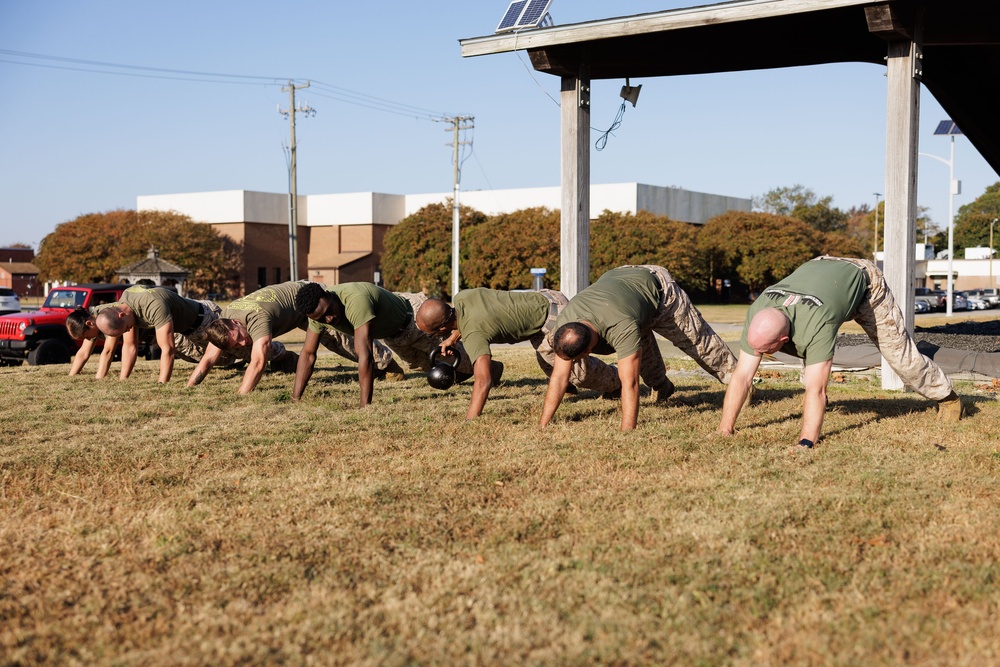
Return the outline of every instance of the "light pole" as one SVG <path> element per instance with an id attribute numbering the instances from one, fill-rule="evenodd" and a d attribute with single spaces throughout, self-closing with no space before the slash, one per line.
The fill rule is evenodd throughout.
<path id="1" fill-rule="evenodd" d="M 873 256 L 873 261 L 877 263 L 878 230 L 878 209 L 879 199 L 882 195 L 882 193 L 878 193 L 874 193 L 875 199 L 875 208 L 874 210 L 875 214 L 874 233 Z"/>
<path id="2" fill-rule="evenodd" d="M 954 122 L 950 120 L 940 122 L 933 134 L 950 136 L 950 158 L 946 160 L 935 155 L 920 152 L 919 155 L 933 158 L 949 166 L 949 207 L 948 240 L 948 265 L 946 307 L 946 316 L 951 317 L 953 313 L 953 263 L 954 245 L 953 241 L 954 223 L 954 196 L 961 193 L 961 182 L 954 179 L 954 136 L 963 134 Z"/>
<path id="3" fill-rule="evenodd" d="M 991 288 L 995 287 L 993 279 L 993 253 L 994 255 L 993 246 L 993 233 L 994 225 L 998 222 L 998 218 L 994 218 L 990 224 L 990 237 L 989 243 L 990 249 L 989 272 L 989 283 Z"/>

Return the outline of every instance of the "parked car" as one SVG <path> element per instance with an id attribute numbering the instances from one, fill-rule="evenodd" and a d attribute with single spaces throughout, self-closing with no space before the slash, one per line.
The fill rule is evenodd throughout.
<path id="1" fill-rule="evenodd" d="M 21 307 L 20 304 L 20 299 L 16 292 L 9 288 L 4 287 L 0 287 L 0 314 L 19 312 Z"/>
<path id="2" fill-rule="evenodd" d="M 67 316 L 77 307 L 88 308 L 97 305 L 116 302 L 129 284 L 86 284 L 53 288 L 38 311 L 22 312 L 0 316 L 0 365 L 19 365 L 26 359 L 30 365 L 67 363 L 80 346 L 80 342 L 73 340 L 69 335 L 65 325 Z"/>
<path id="3" fill-rule="evenodd" d="M 922 296 L 929 297 L 932 302 L 933 309 L 937 311 L 943 311 L 947 310 L 947 293 L 943 290 L 927 290 L 923 288 L 918 288 L 918 295 L 922 291 L 927 292 Z M 968 304 L 965 296 L 958 292 L 953 291 L 952 297 L 952 311 L 968 310 Z"/>
<path id="4" fill-rule="evenodd" d="M 985 310 L 990 308 L 989 302 L 983 298 L 969 295 L 966 298 L 969 310 Z"/>
<path id="5" fill-rule="evenodd" d="M 1000 291 L 995 288 L 978 288 L 980 289 L 969 290 L 965 293 L 969 296 L 973 296 L 981 299 L 987 302 L 989 308 L 994 308 L 1000 305 Z"/>
<path id="6" fill-rule="evenodd" d="M 915 313 L 924 313 L 931 312 L 932 308 L 929 302 L 925 298 L 915 297 L 914 305 Z"/>

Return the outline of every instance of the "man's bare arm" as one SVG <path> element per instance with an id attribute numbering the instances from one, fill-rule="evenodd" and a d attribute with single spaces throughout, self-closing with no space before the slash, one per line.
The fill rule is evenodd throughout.
<path id="1" fill-rule="evenodd" d="M 311 377 L 316 359 L 320 338 L 320 334 L 311 330 L 307 330 L 304 344 L 298 359 L 293 387 L 292 399 L 298 401 L 301 397 Z"/>
<path id="2" fill-rule="evenodd" d="M 491 362 L 493 357 L 489 354 L 479 356 L 475 361 L 473 369 L 474 373 L 474 382 L 471 400 L 466 417 L 468 419 L 473 419 L 477 417 L 481 414 L 492 387 Z"/>
<path id="3" fill-rule="evenodd" d="M 621 383 L 621 400 L 622 412 L 621 431 L 636 429 L 639 407 L 639 371 L 641 363 L 641 350 L 634 354 L 618 360 L 618 372 Z"/>
<path id="4" fill-rule="evenodd" d="M 355 351 L 358 357 L 358 371 L 360 391 L 359 407 L 365 407 L 371 403 L 374 383 L 374 362 L 372 356 L 372 342 L 370 336 L 370 321 L 356 328 L 353 335 Z"/>
<path id="5" fill-rule="evenodd" d="M 806 366 L 804 372 L 805 396 L 803 410 L 803 421 L 800 433 L 800 441 L 807 440 L 810 446 L 819 440 L 827 402 L 826 389 L 832 367 L 832 360 Z"/>
<path id="6" fill-rule="evenodd" d="M 161 352 L 159 363 L 159 373 L 158 382 L 162 383 L 166 383 L 170 380 L 174 363 L 175 355 L 175 347 L 173 338 L 174 330 L 172 321 L 168 321 L 155 330 L 157 344 L 160 348 Z"/>
<path id="7" fill-rule="evenodd" d="M 80 373 L 91 355 L 97 340 L 96 338 L 92 338 L 83 340 L 79 349 L 74 356 L 68 375 L 74 376 Z"/>
<path id="8" fill-rule="evenodd" d="M 122 334 L 123 343 L 121 353 L 121 363 L 120 380 L 126 380 L 130 375 L 137 359 L 137 332 L 135 327 Z M 108 339 L 105 344 L 107 344 L 112 339 Z"/>
<path id="9" fill-rule="evenodd" d="M 251 359 L 244 374 L 244 378 L 238 391 L 239 395 L 247 395 L 256 387 L 262 376 L 270 355 L 271 335 L 266 335 L 254 341 L 252 346 Z"/>
<path id="10" fill-rule="evenodd" d="M 731 378 L 726 391 L 723 407 L 722 416 L 717 432 L 721 435 L 733 435 L 736 421 L 752 386 L 754 376 L 763 357 L 749 354 L 741 350 L 739 356 L 736 368 Z"/>
<path id="11" fill-rule="evenodd" d="M 543 428 L 548 425 L 562 401 L 569 383 L 569 377 L 573 362 L 557 356 L 554 361 L 553 370 L 548 385 L 545 397 L 539 426 Z"/>
<path id="12" fill-rule="evenodd" d="M 224 352 L 213 343 L 209 343 L 201 359 L 189 377 L 186 386 L 191 387 L 195 386 L 201 383 L 217 362 Z"/>

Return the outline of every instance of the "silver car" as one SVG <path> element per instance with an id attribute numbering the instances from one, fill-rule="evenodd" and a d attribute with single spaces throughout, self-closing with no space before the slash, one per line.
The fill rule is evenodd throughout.
<path id="1" fill-rule="evenodd" d="M 19 312 L 21 308 L 19 296 L 12 289 L 4 287 L 0 287 L 0 314 L 5 314 Z"/>

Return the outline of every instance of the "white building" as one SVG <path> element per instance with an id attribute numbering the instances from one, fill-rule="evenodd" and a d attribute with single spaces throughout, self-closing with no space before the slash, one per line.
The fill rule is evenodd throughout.
<path id="1" fill-rule="evenodd" d="M 301 195 L 297 199 L 298 265 L 306 268 L 304 277 L 329 284 L 352 281 L 376 281 L 386 231 L 428 204 L 448 202 L 452 192 L 405 195 L 364 192 L 339 194 Z M 246 292 L 289 279 L 289 194 L 233 190 L 229 191 L 137 196 L 137 210 L 179 211 L 197 222 L 210 224 L 220 232 L 244 244 L 244 269 L 240 289 Z M 592 185 L 590 200 L 590 219 L 597 218 L 604 210 L 634 214 L 643 210 L 679 221 L 699 225 L 730 210 L 751 211 L 751 199 L 694 192 L 675 187 L 664 187 L 633 183 Z M 460 203 L 491 215 L 535 207 L 559 208 L 561 190 L 557 187 L 534 188 L 460 192 Z"/>

